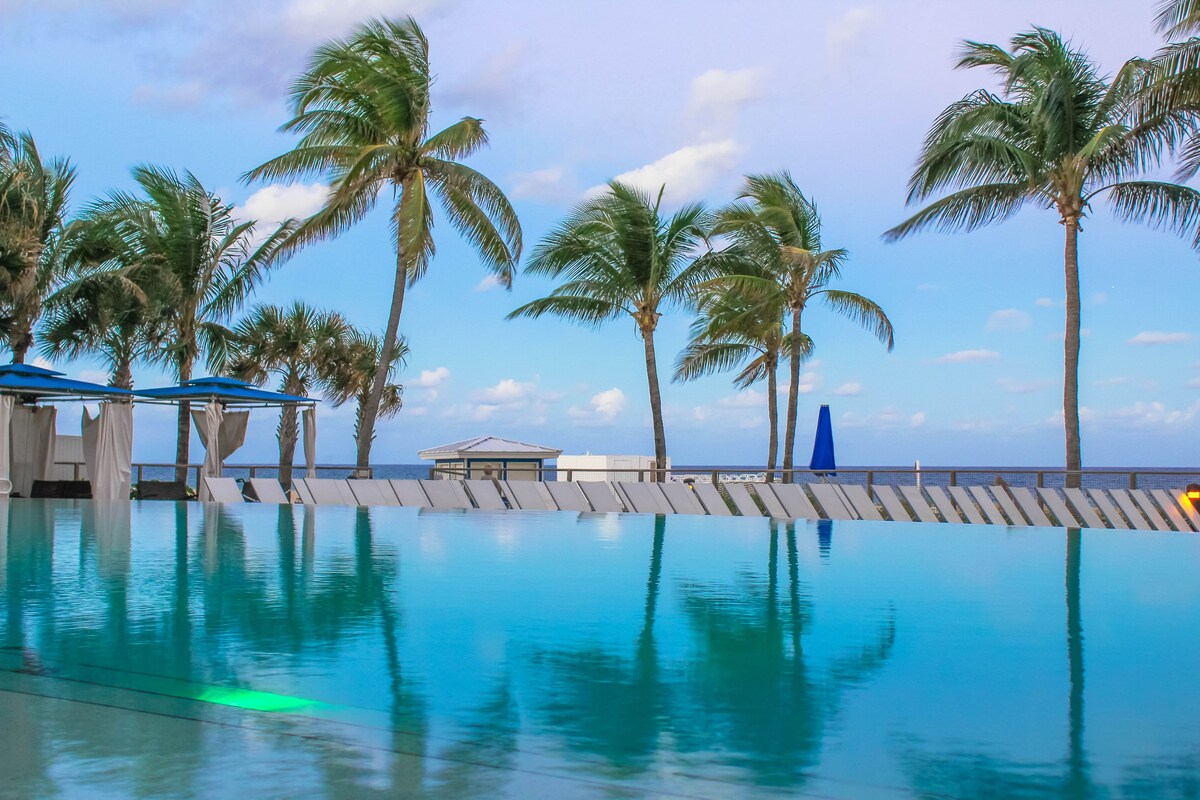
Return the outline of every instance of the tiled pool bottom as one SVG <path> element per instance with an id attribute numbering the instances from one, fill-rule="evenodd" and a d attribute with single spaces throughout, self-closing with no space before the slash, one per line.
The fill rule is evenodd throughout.
<path id="1" fill-rule="evenodd" d="M 859 523 L 785 525 L 750 519 L 350 509 L 10 501 L 0 520 L 0 797 L 436 797 L 1195 797 L 1200 786 L 1200 536 Z"/>

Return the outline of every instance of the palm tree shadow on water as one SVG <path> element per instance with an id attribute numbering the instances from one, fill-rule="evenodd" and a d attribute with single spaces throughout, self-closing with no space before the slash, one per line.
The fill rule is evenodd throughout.
<path id="1" fill-rule="evenodd" d="M 614 777 L 632 778 L 658 768 L 665 748 L 673 748 L 677 762 L 697 759 L 739 769 L 758 786 L 797 788 L 807 782 L 806 770 L 819 761 L 826 726 L 838 712 L 843 692 L 878 671 L 889 657 L 895 638 L 895 618 L 889 609 L 886 619 L 862 649 L 830 659 L 825 667 L 817 668 L 802 642 L 813 618 L 813 597 L 801 582 L 795 526 L 786 525 L 787 567 L 786 597 L 779 584 L 779 526 L 771 521 L 766 575 L 745 569 L 734 584 L 680 580 L 678 587 L 678 609 L 690 627 L 695 652 L 663 659 L 653 632 L 659 609 L 667 517 L 656 517 L 642 625 L 629 657 L 597 645 L 539 653 L 537 662 L 554 676 L 543 683 L 549 696 L 538 711 L 545 725 L 560 736 L 571 750 L 602 757 L 601 770 Z"/>

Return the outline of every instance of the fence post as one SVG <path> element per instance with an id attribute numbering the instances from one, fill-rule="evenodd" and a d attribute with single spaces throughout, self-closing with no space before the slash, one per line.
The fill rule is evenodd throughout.
<path id="1" fill-rule="evenodd" d="M 711 474 L 711 481 L 714 486 L 719 485 L 719 471 L 714 469 Z"/>
<path id="2" fill-rule="evenodd" d="M 638 482 L 644 482 L 644 470 L 639 469 L 638 472 Z"/>
<path id="3" fill-rule="evenodd" d="M 1037 488 L 1044 488 L 1045 484 L 1044 479 L 1044 472 L 1039 470 L 1036 474 L 1037 475 L 1036 484 Z"/>
<path id="4" fill-rule="evenodd" d="M 953 487 L 957 485 L 957 473 L 955 470 L 951 470 L 949 474 L 949 485 Z"/>
<path id="5" fill-rule="evenodd" d="M 866 473 L 866 487 L 869 491 L 873 484 L 873 476 L 874 474 L 872 470 L 868 470 Z"/>
<path id="6" fill-rule="evenodd" d="M 1137 483 L 1137 473 L 1132 471 L 1129 475 L 1129 487 L 1131 490 L 1135 490 L 1138 488 Z"/>

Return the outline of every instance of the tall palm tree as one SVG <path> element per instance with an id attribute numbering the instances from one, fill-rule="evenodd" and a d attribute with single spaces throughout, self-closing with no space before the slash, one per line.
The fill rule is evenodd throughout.
<path id="1" fill-rule="evenodd" d="M 149 354 L 150 360 L 167 366 L 177 381 L 191 380 L 197 358 L 206 353 L 210 367 L 219 366 L 227 356 L 229 330 L 222 324 L 242 306 L 268 269 L 279 262 L 280 247 L 296 229 L 293 220 L 283 223 L 260 238 L 254 221 L 238 220 L 232 206 L 209 192 L 194 175 L 151 166 L 138 166 L 132 174 L 142 193 L 115 192 L 87 208 L 81 218 L 80 245 L 97 261 L 111 263 L 128 270 L 154 267 L 162 277 L 161 289 L 166 293 L 156 325 L 160 328 L 164 344 Z M 187 464 L 190 432 L 190 408 L 187 402 L 179 404 L 176 464 Z M 186 467 L 177 467 L 177 481 L 186 479 Z"/>
<path id="2" fill-rule="evenodd" d="M 765 378 L 767 383 L 767 406 L 769 424 L 766 481 L 772 482 L 777 461 L 778 443 L 777 374 L 780 360 L 785 350 L 790 351 L 790 342 L 783 325 L 784 308 L 777 293 L 765 301 L 759 295 L 715 287 L 701 293 L 698 302 L 699 315 L 691 327 L 692 338 L 676 362 L 675 380 L 691 380 L 721 371 L 739 370 L 733 381 L 737 388 L 746 389 Z M 802 350 L 806 356 L 811 353 L 812 342 L 803 333 Z M 765 275 L 750 261 L 749 274 Z"/>
<path id="3" fill-rule="evenodd" d="M 1080 345 L 1080 293 L 1078 234 L 1094 200 L 1107 196 L 1117 217 L 1192 233 L 1200 221 L 1200 193 L 1177 184 L 1148 180 L 1128 180 L 1155 156 L 1162 141 L 1162 128 L 1154 124 L 1134 126 L 1132 116 L 1140 88 L 1153 67 L 1141 58 L 1127 61 L 1111 79 L 1101 75 L 1096 65 L 1052 30 L 1039 28 L 1014 36 L 1009 49 L 993 44 L 964 42 L 957 68 L 985 68 L 997 74 L 1002 84 L 999 95 L 981 88 L 946 108 L 931 127 L 910 183 L 908 201 L 914 204 L 948 192 L 884 235 L 893 241 L 929 227 L 945 231 L 971 230 L 1008 218 L 1028 203 L 1054 210 L 1065 231 L 1064 269 L 1066 304 L 1063 402 L 1068 486 L 1078 486 L 1082 467 L 1078 407 L 1078 376 Z"/>
<path id="4" fill-rule="evenodd" d="M 627 185 L 614 181 L 603 194 L 585 202 L 539 242 L 524 271 L 563 280 L 548 296 L 523 305 L 509 314 L 509 319 L 552 314 L 595 327 L 611 319 L 631 317 L 643 341 L 654 437 L 655 467 L 665 468 L 667 455 L 654 337 L 663 310 L 689 298 L 697 285 L 710 274 L 711 261 L 703 257 L 710 217 L 702 204 L 688 204 L 669 217 L 661 213 L 662 190 L 656 198 Z"/>
<path id="5" fill-rule="evenodd" d="M 306 396 L 318 388 L 326 388 L 349 331 L 349 325 L 340 314 L 316 309 L 297 300 L 291 306 L 259 305 L 233 329 L 232 352 L 225 370 L 235 377 L 262 385 L 273 376 L 279 378 L 279 390 L 285 394 Z M 282 406 L 277 433 L 279 448 L 279 480 L 284 487 L 290 485 L 298 433 L 298 417 L 296 405 Z"/>
<path id="6" fill-rule="evenodd" d="M 163 343 L 163 332 L 158 323 L 164 313 L 164 304 L 170 292 L 161 270 L 152 265 L 129 268 L 102 266 L 76 271 L 71 281 L 47 298 L 41 328 L 41 352 L 48 358 L 99 355 L 106 363 L 110 373 L 110 385 L 127 389 L 133 389 L 132 368 L 135 362 L 148 359 Z"/>
<path id="7" fill-rule="evenodd" d="M 341 341 L 332 361 L 332 368 L 326 380 L 326 392 L 336 407 L 353 399 L 356 403 L 354 435 L 357 442 L 365 425 L 367 409 L 383 351 L 383 341 L 378 335 L 352 328 Z M 390 350 L 391 357 L 386 367 L 387 381 L 379 402 L 376 419 L 387 419 L 396 415 L 403 407 L 403 386 L 392 382 L 393 374 L 403 366 L 410 351 L 404 337 L 400 337 Z"/>
<path id="8" fill-rule="evenodd" d="M 292 246 L 339 235 L 369 214 L 382 192 L 389 190 L 394 202 L 390 212 L 396 257 L 392 299 L 382 345 L 389 353 L 396 343 L 407 286 L 422 278 L 434 253 L 432 198 L 436 196 L 449 223 L 471 244 L 487 268 L 508 288 L 521 250 L 521 230 L 516 214 L 500 189 L 483 175 L 459 162 L 488 143 L 482 120 L 469 116 L 430 136 L 430 71 L 427 39 L 413 18 L 372 21 L 359 26 L 347 39 L 330 41 L 317 49 L 306 72 L 292 85 L 292 118 L 281 129 L 302 136 L 295 148 L 245 174 L 248 180 L 317 176 L 331 183 L 326 205 L 300 226 Z M 387 359 L 380 359 L 357 435 L 357 467 L 365 475 L 387 379 Z"/>
<path id="9" fill-rule="evenodd" d="M 70 191 L 75 179 L 75 169 L 66 158 L 43 159 L 31 134 L 27 132 L 14 136 L 6 130 L 0 131 L 0 226 L 0 260 L 6 268 L 0 286 L 7 342 L 12 351 L 14 363 L 23 363 L 34 340 L 34 328 L 41 314 L 43 299 L 51 293 L 62 272 L 59 245 L 62 238 Z"/>
<path id="10" fill-rule="evenodd" d="M 788 172 L 779 173 L 747 176 L 739 193 L 739 200 L 720 211 L 713 234 L 726 236 L 765 267 L 761 274 L 729 274 L 715 278 L 711 284 L 755 296 L 764 304 L 785 308 L 790 317 L 788 335 L 789 387 L 783 459 L 784 480 L 792 481 L 799 398 L 800 367 L 812 348 L 802 329 L 802 317 L 811 302 L 819 299 L 826 307 L 867 329 L 890 350 L 894 347 L 894 328 L 881 306 L 861 294 L 833 288 L 829 284 L 841 277 L 841 271 L 849 256 L 847 249 L 823 249 L 822 222 L 815 204 L 800 190 Z"/>

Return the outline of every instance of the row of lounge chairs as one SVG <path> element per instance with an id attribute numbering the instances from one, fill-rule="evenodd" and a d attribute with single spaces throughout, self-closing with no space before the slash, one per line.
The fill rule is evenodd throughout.
<path id="1" fill-rule="evenodd" d="M 642 482 L 549 482 L 481 480 L 364 480 L 298 479 L 293 483 L 302 503 L 321 505 L 404 506 L 421 508 L 503 510 L 508 509 L 739 516 L 815 520 L 850 520 L 1102 528 L 1200 532 L 1200 515 L 1183 493 L 1158 490 L 1024 488 L 1003 486 L 931 487 L 875 485 L 869 488 L 831 483 L 785 484 Z M 286 503 L 289 499 L 275 479 L 251 478 L 245 490 L 260 502 Z M 217 502 L 243 502 L 243 494 L 233 479 L 206 479 Z"/>

